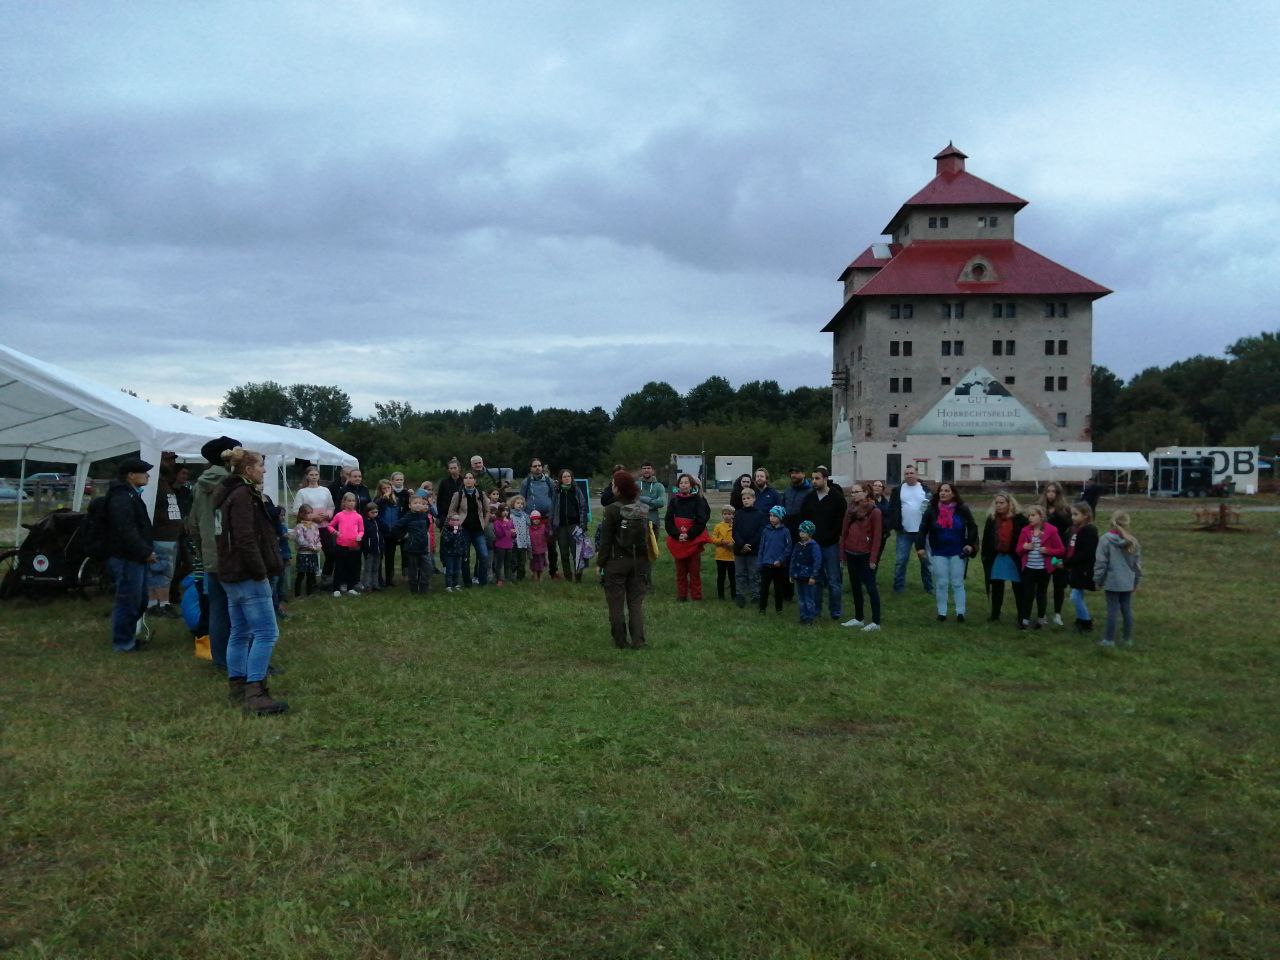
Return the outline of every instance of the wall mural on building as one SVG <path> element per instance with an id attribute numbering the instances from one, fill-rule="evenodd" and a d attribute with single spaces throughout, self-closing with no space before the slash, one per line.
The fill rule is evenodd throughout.
<path id="1" fill-rule="evenodd" d="M 908 435 L 966 435 L 981 436 L 1004 435 L 1034 435 L 1047 436 L 1049 432 L 1036 416 L 1017 400 L 1001 382 L 981 365 L 971 370 L 946 392 L 940 400 L 908 431 Z"/>
<path id="2" fill-rule="evenodd" d="M 833 454 L 853 454 L 853 439 L 846 409 L 842 406 L 839 411 L 838 422 L 833 435 L 832 446 Z"/>

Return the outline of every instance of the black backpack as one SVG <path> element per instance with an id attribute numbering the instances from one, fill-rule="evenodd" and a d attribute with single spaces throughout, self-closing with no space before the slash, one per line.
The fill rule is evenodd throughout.
<path id="1" fill-rule="evenodd" d="M 636 557 L 647 556 L 648 544 L 648 522 L 647 515 L 639 518 L 629 518 L 621 515 L 618 531 L 613 544 L 616 553 L 623 556 Z"/>
<path id="2" fill-rule="evenodd" d="M 110 543 L 110 521 L 108 507 L 109 493 L 92 499 L 89 504 L 82 530 L 83 549 L 86 556 L 96 559 L 103 559 L 107 557 Z"/>

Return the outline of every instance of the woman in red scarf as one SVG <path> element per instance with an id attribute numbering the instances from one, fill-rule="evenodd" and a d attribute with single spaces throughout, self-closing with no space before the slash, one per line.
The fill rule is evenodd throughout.
<path id="1" fill-rule="evenodd" d="M 691 598 L 696 601 L 702 600 L 701 573 L 700 569 L 703 546 L 710 541 L 705 529 L 710 515 L 708 503 L 697 488 L 696 480 L 690 475 L 682 474 L 678 481 L 677 492 L 669 501 L 665 519 L 666 545 L 676 563 L 676 585 L 678 601 L 683 602 Z"/>

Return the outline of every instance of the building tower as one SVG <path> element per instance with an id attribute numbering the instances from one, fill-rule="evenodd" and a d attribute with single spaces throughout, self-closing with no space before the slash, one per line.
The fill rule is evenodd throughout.
<path id="1" fill-rule="evenodd" d="M 1043 450 L 1090 450 L 1092 304 L 1110 291 L 1015 241 L 1015 217 L 1027 202 L 965 171 L 966 155 L 950 144 L 936 156 L 936 177 L 902 205 L 883 231 L 891 241 L 874 243 L 843 270 L 844 303 L 823 329 L 833 336 L 833 471 L 844 478 L 898 480 L 903 466 L 914 462 L 922 476 L 941 481 L 1032 480 Z"/>

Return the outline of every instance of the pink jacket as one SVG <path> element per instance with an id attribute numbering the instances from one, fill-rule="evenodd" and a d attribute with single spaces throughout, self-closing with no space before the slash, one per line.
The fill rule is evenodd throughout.
<path id="1" fill-rule="evenodd" d="M 1056 529 L 1050 523 L 1045 523 L 1041 526 L 1040 535 L 1041 540 L 1040 547 L 1041 552 L 1045 558 L 1045 570 L 1052 570 L 1051 557 L 1065 557 L 1066 549 Z M 1025 570 L 1033 531 L 1033 527 L 1029 524 L 1021 530 L 1016 547 L 1016 551 L 1020 559 L 1020 567 Z"/>
<path id="2" fill-rule="evenodd" d="M 541 524 L 530 526 L 530 533 L 531 553 L 536 555 L 541 554 L 546 554 L 548 551 L 547 528 Z"/>
<path id="3" fill-rule="evenodd" d="M 492 523 L 495 537 L 494 546 L 499 549 L 512 549 L 514 545 L 514 537 L 515 531 L 514 524 L 508 519 L 495 519 Z"/>
<path id="4" fill-rule="evenodd" d="M 329 529 L 336 534 L 336 540 L 339 547 L 359 547 L 364 533 L 364 522 L 360 514 L 354 510 L 340 510 L 329 523 Z"/>

